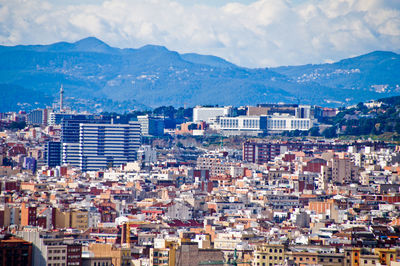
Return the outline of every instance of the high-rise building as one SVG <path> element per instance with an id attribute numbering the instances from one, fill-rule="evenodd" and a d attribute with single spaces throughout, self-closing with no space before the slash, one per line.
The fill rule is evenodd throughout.
<path id="1" fill-rule="evenodd" d="M 62 164 L 68 164 L 74 166 L 80 166 L 79 147 L 79 140 L 80 124 L 96 123 L 99 124 L 108 124 L 112 121 L 110 118 L 94 116 L 95 115 L 78 115 L 74 114 L 61 120 L 61 132 L 62 154 Z"/>
<path id="2" fill-rule="evenodd" d="M 164 133 L 164 119 L 158 117 L 154 117 L 147 115 L 142 115 L 144 116 L 139 116 L 137 117 L 139 124 L 140 122 L 142 136 L 162 136 Z"/>
<path id="3" fill-rule="evenodd" d="M 34 125 L 47 125 L 48 121 L 48 114 L 49 110 L 47 109 L 34 109 L 36 110 L 32 110 L 27 116 L 27 124 Z"/>
<path id="4" fill-rule="evenodd" d="M 295 110 L 295 117 L 298 118 L 310 118 L 311 116 L 311 106 L 307 105 L 299 105 Z"/>
<path id="5" fill-rule="evenodd" d="M 47 166 L 52 167 L 53 167 L 61 165 L 61 142 L 50 141 L 48 142 L 47 142 L 45 150 L 45 157 Z"/>
<path id="6" fill-rule="evenodd" d="M 27 116 L 27 124 L 34 125 L 38 125 L 43 124 L 43 116 L 44 110 L 42 109 L 35 109 L 37 110 L 32 110 Z"/>
<path id="7" fill-rule="evenodd" d="M 131 122 L 128 124 L 80 124 L 79 148 L 80 166 L 83 171 L 97 170 L 102 168 L 118 166 L 125 163 L 135 161 L 141 142 L 140 124 L 137 122 Z"/>
<path id="8" fill-rule="evenodd" d="M 209 122 L 211 118 L 212 119 L 223 116 L 231 116 L 232 114 L 232 108 L 231 106 L 223 107 L 206 107 L 196 106 L 193 110 L 193 122 L 197 123 L 202 121 L 205 122 Z"/>

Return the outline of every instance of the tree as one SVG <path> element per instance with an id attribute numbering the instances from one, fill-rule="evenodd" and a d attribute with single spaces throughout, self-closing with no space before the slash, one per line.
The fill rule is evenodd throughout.
<path id="1" fill-rule="evenodd" d="M 310 136 L 321 136 L 320 132 L 319 127 L 314 127 L 310 129 L 309 132 Z"/>
<path id="2" fill-rule="evenodd" d="M 328 128 L 327 128 L 322 132 L 324 133 L 322 133 L 324 137 L 329 138 L 333 138 L 337 137 L 336 129 L 337 128 L 333 126 Z"/>

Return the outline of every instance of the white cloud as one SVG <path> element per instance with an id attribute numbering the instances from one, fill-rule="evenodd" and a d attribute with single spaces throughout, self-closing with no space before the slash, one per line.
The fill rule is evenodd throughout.
<path id="1" fill-rule="evenodd" d="M 35 0 L 0 0 L 0 43 L 5 45 L 50 43 L 60 41 L 74 41 L 89 36 L 95 36 L 115 47 L 139 47 L 148 43 L 162 45 L 172 50 L 217 55 L 240 65 L 261 67 L 268 66 L 319 63 L 343 58 L 376 50 L 388 50 L 399 51 L 400 43 L 400 0 L 266 0 L 234 2 L 225 1 L 223 5 L 211 5 L 209 1 L 195 1 L 191 4 L 182 0 L 173 1 L 161 0 L 51 1 Z"/>

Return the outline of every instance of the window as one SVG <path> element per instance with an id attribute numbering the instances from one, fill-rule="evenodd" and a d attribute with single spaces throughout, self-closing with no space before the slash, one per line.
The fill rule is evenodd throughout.
<path id="1" fill-rule="evenodd" d="M 367 260 L 364 260 L 364 264 L 367 264 Z"/>

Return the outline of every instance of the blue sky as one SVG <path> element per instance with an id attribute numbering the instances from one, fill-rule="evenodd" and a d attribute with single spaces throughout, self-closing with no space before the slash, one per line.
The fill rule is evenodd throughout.
<path id="1" fill-rule="evenodd" d="M 45 44 L 61 41 L 72 42 L 90 36 L 94 36 L 113 46 L 123 48 L 130 47 L 135 48 L 148 44 L 157 44 L 179 52 L 193 52 L 219 56 L 239 65 L 250 67 L 263 67 L 331 62 L 377 50 L 400 51 L 400 0 L 394 0 L 195 0 L 70 0 L 66 1 L 56 0 L 0 0 L 0 44 L 5 45 L 28 44 Z"/>

